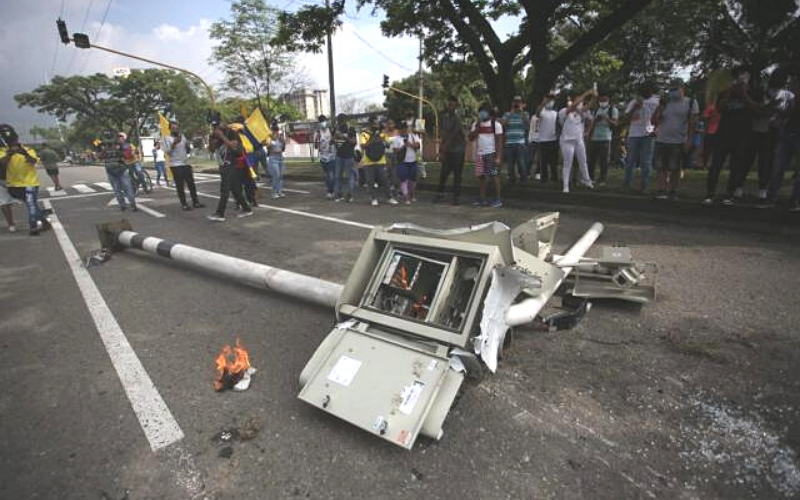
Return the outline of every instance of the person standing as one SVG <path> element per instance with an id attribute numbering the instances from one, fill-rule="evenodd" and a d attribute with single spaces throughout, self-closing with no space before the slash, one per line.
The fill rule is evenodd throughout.
<path id="1" fill-rule="evenodd" d="M 589 131 L 588 162 L 589 177 L 599 186 L 605 186 L 611 151 L 611 146 L 614 129 L 618 124 L 619 113 L 616 107 L 612 106 L 608 94 L 602 94 L 598 100 L 598 105 L 593 114 L 592 124 Z M 597 162 L 601 165 L 599 178 L 595 176 Z"/>
<path id="2" fill-rule="evenodd" d="M 0 147 L 0 208 L 6 221 L 9 232 L 16 232 L 16 226 L 14 221 L 12 207 L 16 202 L 9 192 L 6 184 L 7 164 L 4 160 L 7 153 L 6 148 Z"/>
<path id="3" fill-rule="evenodd" d="M 386 170 L 387 161 L 386 156 L 387 144 L 385 135 L 382 131 L 375 117 L 370 117 L 368 123 L 368 128 L 360 134 L 360 142 L 364 156 L 362 162 L 362 169 L 364 169 L 371 199 L 371 206 L 379 206 L 377 196 L 379 190 L 383 191 L 387 199 L 389 204 L 394 205 L 399 204 L 397 200 L 391 196 Z"/>
<path id="4" fill-rule="evenodd" d="M 347 116 L 341 113 L 337 118 L 337 127 L 334 137 L 334 143 L 336 148 L 335 197 L 335 201 L 340 201 L 345 196 L 346 202 L 351 202 L 353 199 L 359 175 L 355 165 L 355 147 L 358 141 L 356 130 L 347 124 Z M 348 188 L 346 195 L 344 195 L 344 188 L 345 176 Z"/>
<path id="5" fill-rule="evenodd" d="M 796 166 L 800 155 L 800 103 L 798 103 L 798 93 L 800 93 L 796 79 L 794 92 L 785 92 L 784 97 L 784 102 L 779 105 L 780 117 L 786 120 L 781 132 L 780 138 L 777 168 L 774 169 L 770 183 L 767 198 L 760 206 L 764 207 L 773 206 L 777 200 L 783 181 L 785 171 L 790 169 L 793 159 Z M 793 190 L 789 202 L 789 210 L 795 212 L 800 211 L 800 168 L 795 167 Z"/>
<path id="6" fill-rule="evenodd" d="M 629 125 L 627 141 L 627 155 L 625 169 L 624 188 L 631 188 L 633 183 L 634 171 L 637 167 L 641 170 L 641 188 L 643 192 L 649 189 L 654 150 L 655 138 L 654 132 L 655 128 L 652 122 L 652 118 L 659 104 L 659 97 L 654 91 L 651 85 L 644 85 L 642 96 L 637 96 L 628 103 L 625 113 L 629 120 Z"/>
<path id="7" fill-rule="evenodd" d="M 584 138 L 586 121 L 590 118 L 586 103 L 587 98 L 591 98 L 597 92 L 591 89 L 582 94 L 574 96 L 568 106 L 559 111 L 558 119 L 562 126 L 559 142 L 563 158 L 563 170 L 562 175 L 563 193 L 569 193 L 570 176 L 573 160 L 577 159 L 579 166 L 580 184 L 593 189 L 594 185 L 589 175 Z"/>
<path id="8" fill-rule="evenodd" d="M 526 157 L 527 162 L 526 169 L 530 173 L 532 167 L 534 170 L 534 180 L 541 180 L 540 161 L 539 127 L 540 120 L 536 114 L 531 116 L 527 141 L 528 143 Z"/>
<path id="9" fill-rule="evenodd" d="M 225 128 L 216 127 L 213 133 L 209 148 L 212 153 L 216 153 L 221 160 L 220 167 L 220 197 L 215 213 L 207 217 L 210 221 L 224 222 L 229 195 L 232 194 L 240 210 L 237 219 L 253 215 L 253 211 L 244 196 L 241 176 L 244 169 L 238 167 L 246 164 L 245 154 L 236 127 L 229 126 Z"/>
<path id="10" fill-rule="evenodd" d="M 549 94 L 542 99 L 537 109 L 536 115 L 538 118 L 539 140 L 539 154 L 540 160 L 539 164 L 540 178 L 543 184 L 551 181 L 557 184 L 559 179 L 558 172 L 558 114 L 555 108 L 555 100 L 556 98 L 554 94 Z"/>
<path id="11" fill-rule="evenodd" d="M 725 157 L 730 156 L 730 169 L 729 180 L 726 193 L 722 200 L 723 205 L 733 205 L 733 195 L 746 160 L 747 143 L 751 139 L 752 129 L 753 111 L 762 107 L 750 97 L 748 89 L 750 76 L 749 71 L 743 67 L 738 67 L 733 70 L 734 81 L 730 88 L 721 92 L 718 98 L 717 103 L 721 116 L 718 131 L 718 143 L 713 156 L 707 182 L 707 194 L 702 205 L 711 205 L 714 201 L 717 185 Z"/>
<path id="12" fill-rule="evenodd" d="M 315 146 L 319 153 L 320 163 L 324 171 L 326 190 L 326 197 L 330 200 L 334 199 L 336 184 L 336 150 L 332 134 L 329 127 L 327 118 L 324 114 L 318 117 L 319 129 L 316 133 L 314 141 Z"/>
<path id="13" fill-rule="evenodd" d="M 705 129 L 705 133 L 703 137 L 702 166 L 704 170 L 708 169 L 708 163 L 712 156 L 717 143 L 717 134 L 720 118 L 720 114 L 717 108 L 715 99 L 711 99 L 703 112 L 703 117 L 706 124 Z"/>
<path id="14" fill-rule="evenodd" d="M 119 206 L 121 211 L 126 211 L 128 204 L 133 212 L 138 211 L 131 179 L 128 173 L 128 166 L 125 162 L 124 141 L 123 134 L 114 134 L 112 130 L 108 130 L 103 133 L 103 140 L 100 151 L 100 158 L 104 161 L 107 177 L 114 191 Z"/>
<path id="15" fill-rule="evenodd" d="M 653 118 L 657 130 L 656 137 L 655 155 L 658 166 L 658 188 L 657 199 L 676 199 L 683 163 L 684 153 L 692 149 L 692 135 L 699 112 L 699 108 L 696 101 L 684 95 L 684 85 L 682 81 L 675 80 L 668 91 L 666 102 L 661 102 Z"/>
<path id="16" fill-rule="evenodd" d="M 187 140 L 180 131 L 180 127 L 178 123 L 174 121 L 170 123 L 170 136 L 164 138 L 164 144 L 169 153 L 169 162 L 174 181 L 175 181 L 177 194 L 183 210 L 187 211 L 193 208 L 201 208 L 205 206 L 199 202 L 193 174 L 193 168 L 188 162 L 188 156 L 191 150 Z M 186 185 L 188 187 L 192 201 L 192 206 L 188 205 L 186 198 L 185 191 Z"/>
<path id="17" fill-rule="evenodd" d="M 157 174 L 156 185 L 160 185 L 161 178 L 163 177 L 165 187 L 169 187 L 168 178 L 166 172 L 166 157 L 160 141 L 156 141 L 153 151 L 154 165 Z"/>
<path id="18" fill-rule="evenodd" d="M 39 154 L 40 160 L 46 171 L 46 172 L 54 184 L 56 191 L 62 191 L 62 189 L 59 178 L 59 171 L 57 163 L 58 161 L 58 156 L 56 152 L 49 147 L 47 143 L 42 143 L 42 149 Z"/>
<path id="19" fill-rule="evenodd" d="M 283 156 L 286 146 L 286 140 L 280 129 L 280 127 L 277 122 L 273 122 L 272 127 L 272 135 L 268 145 L 268 169 L 272 182 L 272 197 L 273 199 L 286 197 L 283 188 L 283 179 L 285 166 Z"/>
<path id="20" fill-rule="evenodd" d="M 397 199 L 401 182 L 398 176 L 397 167 L 402 162 L 402 158 L 397 158 L 393 148 L 389 147 L 386 152 L 387 166 L 387 175 L 390 188 L 390 193 L 391 197 Z M 386 119 L 384 127 L 384 134 L 387 144 L 392 145 L 395 137 L 399 135 L 399 130 L 392 119 Z M 413 131 L 410 127 L 406 130 Z"/>
<path id="21" fill-rule="evenodd" d="M 400 192 L 406 204 L 411 204 L 415 199 L 415 188 L 417 172 L 417 153 L 421 145 L 419 137 L 411 131 L 405 122 L 401 122 L 398 130 L 398 134 L 392 139 L 392 146 L 393 152 L 398 161 L 397 170 L 397 176 L 400 182 Z"/>
<path id="22" fill-rule="evenodd" d="M 776 113 L 775 108 L 765 103 L 763 107 L 754 111 L 754 115 L 751 126 L 752 132 L 746 148 L 743 165 L 735 184 L 734 199 L 741 199 L 744 194 L 744 185 L 753 164 L 758 157 L 758 199 L 762 201 L 767 198 L 767 188 L 771 179 L 775 146 L 771 124 L 773 117 Z M 766 96 L 757 88 L 754 93 L 756 102 L 764 102 Z"/>
<path id="23" fill-rule="evenodd" d="M 528 176 L 526 154 L 526 139 L 530 122 L 530 118 L 527 112 L 524 111 L 521 96 L 514 96 L 510 110 L 503 115 L 502 122 L 505 129 L 505 148 L 504 155 L 506 162 L 507 177 L 510 183 L 515 183 L 518 174 L 521 182 L 525 182 Z"/>
<path id="24" fill-rule="evenodd" d="M 478 121 L 473 124 L 470 130 L 469 139 L 476 141 L 475 174 L 480 184 L 480 198 L 476 205 L 481 206 L 490 206 L 496 208 L 502 207 L 501 194 L 500 167 L 502 163 L 503 141 L 503 128 L 501 123 L 496 120 L 490 103 L 484 103 L 479 107 Z M 486 199 L 487 187 L 487 179 L 491 179 L 495 189 L 495 199 L 490 202 Z"/>
<path id="25" fill-rule="evenodd" d="M 453 174 L 453 204 L 457 206 L 460 202 L 460 198 L 465 149 L 465 138 L 461 114 L 458 110 L 458 99 L 451 94 L 447 100 L 447 107 L 442 115 L 441 126 L 441 145 L 440 149 L 441 169 L 437 195 L 434 199 L 434 203 L 444 201 L 444 195 L 448 177 Z"/>

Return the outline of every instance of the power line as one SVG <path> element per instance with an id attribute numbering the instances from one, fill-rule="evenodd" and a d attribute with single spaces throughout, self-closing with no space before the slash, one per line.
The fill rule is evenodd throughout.
<path id="1" fill-rule="evenodd" d="M 89 17 L 90 12 L 92 8 L 94 0 L 90 0 L 90 1 L 87 7 L 81 27 L 80 32 L 83 33 L 87 22 Z M 66 73 L 69 74 L 74 62 L 76 55 L 78 51 L 76 47 L 70 59 L 67 69 Z"/>
<path id="2" fill-rule="evenodd" d="M 402 64 L 394 60 L 372 45 L 358 34 L 358 32 L 352 29 L 352 32 L 359 40 L 376 53 L 388 61 L 397 66 L 410 72 L 414 72 L 415 71 Z"/>
<path id="3" fill-rule="evenodd" d="M 96 31 L 93 39 L 96 43 L 99 39 L 99 35 L 103 28 L 110 10 L 113 0 L 108 0 L 99 28 Z M 91 52 L 89 52 L 85 58 L 81 68 L 80 73 L 83 73 L 86 67 L 91 56 Z"/>

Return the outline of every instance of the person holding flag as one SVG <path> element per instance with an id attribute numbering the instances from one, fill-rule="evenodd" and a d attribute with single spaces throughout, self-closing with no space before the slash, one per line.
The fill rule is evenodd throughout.
<path id="1" fill-rule="evenodd" d="M 237 218 L 247 217 L 254 214 L 252 210 L 244 196 L 241 175 L 246 175 L 243 168 L 246 164 L 245 152 L 240 137 L 239 131 L 243 129 L 243 124 L 234 123 L 226 127 L 216 127 L 211 137 L 209 148 L 212 152 L 219 152 L 221 157 L 220 170 L 220 197 L 216 212 L 206 218 L 212 221 L 224 222 L 226 209 L 229 195 L 232 194 L 240 209 Z"/>

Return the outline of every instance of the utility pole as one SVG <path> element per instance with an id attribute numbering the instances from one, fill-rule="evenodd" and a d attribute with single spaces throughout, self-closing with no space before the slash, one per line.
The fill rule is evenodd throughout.
<path id="1" fill-rule="evenodd" d="M 420 34 L 419 45 L 419 94 L 420 98 L 424 98 L 424 87 L 423 64 L 423 38 Z M 421 99 L 418 104 L 418 116 L 419 120 L 423 120 L 423 102 Z"/>
<path id="2" fill-rule="evenodd" d="M 329 93 L 330 105 L 330 114 L 331 118 L 336 116 L 335 94 L 334 83 L 334 71 L 333 62 L 332 39 L 332 27 L 329 27 L 327 34 L 327 50 L 328 62 L 329 86 L 330 95 Z M 325 1 L 326 8 L 330 8 L 330 0 Z"/>

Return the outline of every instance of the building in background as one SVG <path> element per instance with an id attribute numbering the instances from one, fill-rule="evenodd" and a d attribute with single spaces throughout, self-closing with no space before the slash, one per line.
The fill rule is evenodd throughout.
<path id="1" fill-rule="evenodd" d="M 282 96 L 284 101 L 294 106 L 298 109 L 305 120 L 316 120 L 319 115 L 323 114 L 327 116 L 330 114 L 329 100 L 327 94 L 327 90 L 313 90 L 302 88 Z"/>

